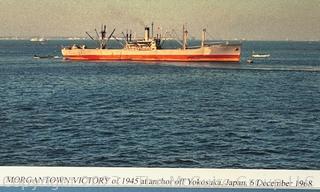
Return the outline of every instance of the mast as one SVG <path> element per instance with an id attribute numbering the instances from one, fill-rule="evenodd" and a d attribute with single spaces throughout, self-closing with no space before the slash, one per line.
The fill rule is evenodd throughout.
<path id="1" fill-rule="evenodd" d="M 128 29 L 126 31 L 126 41 L 129 42 L 129 38 Z"/>
<path id="2" fill-rule="evenodd" d="M 154 36 L 154 23 L 152 21 L 151 27 L 152 25 L 151 32 L 151 37 L 153 40 Z"/>
<path id="3" fill-rule="evenodd" d="M 201 47 L 204 47 L 204 43 L 206 39 L 206 29 L 203 29 L 202 32 L 202 38 L 201 43 Z"/>
<path id="4" fill-rule="evenodd" d="M 102 25 L 104 26 L 101 26 L 101 40 L 100 47 L 101 49 L 105 49 L 106 47 L 106 39 L 105 41 L 106 37 L 106 25 Z"/>
<path id="5" fill-rule="evenodd" d="M 185 28 L 184 24 L 183 26 L 183 49 L 186 49 L 187 47 L 187 42 L 188 32 Z"/>
<path id="6" fill-rule="evenodd" d="M 130 29 L 129 40 L 131 43 L 132 39 L 132 30 Z"/>

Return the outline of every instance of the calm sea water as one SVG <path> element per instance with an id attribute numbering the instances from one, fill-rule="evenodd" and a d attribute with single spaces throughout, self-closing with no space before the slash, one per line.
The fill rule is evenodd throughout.
<path id="1" fill-rule="evenodd" d="M 70 41 L 50 41 L 45 44 L 39 44 L 26 41 L 0 41 L 0 165 L 92 166 L 182 167 L 229 168 L 274 168 L 297 169 L 320 169 L 320 42 L 243 42 L 243 60 L 239 63 L 174 63 L 152 62 L 147 63 L 135 62 L 72 62 L 59 59 L 34 59 L 32 55 L 60 55 L 60 46 L 74 43 Z M 253 50 L 259 52 L 271 53 L 271 58 L 256 60 L 251 66 L 245 62 Z"/>

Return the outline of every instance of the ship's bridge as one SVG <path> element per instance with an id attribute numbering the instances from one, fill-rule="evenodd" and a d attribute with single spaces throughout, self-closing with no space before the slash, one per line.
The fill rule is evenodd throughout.
<path id="1" fill-rule="evenodd" d="M 157 49 L 156 42 L 153 40 L 143 41 L 145 40 L 139 40 L 141 41 L 137 40 L 139 41 L 132 41 L 127 43 L 125 47 L 126 49 L 137 50 L 155 50 Z"/>

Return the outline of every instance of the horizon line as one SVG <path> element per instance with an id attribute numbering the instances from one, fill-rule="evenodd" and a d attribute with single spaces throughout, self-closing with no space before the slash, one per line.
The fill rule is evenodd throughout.
<path id="1" fill-rule="evenodd" d="M 33 38 L 43 38 L 47 41 L 54 40 L 68 40 L 72 41 L 83 40 L 94 41 L 87 37 L 83 36 L 0 36 L 0 40 L 29 40 Z M 293 41 L 300 42 L 316 42 L 320 41 L 320 39 L 302 39 L 298 40 L 294 39 L 251 39 L 241 38 L 243 39 L 237 38 L 233 38 L 235 39 L 206 39 L 209 41 L 288 41 L 295 42 Z M 196 40 L 196 41 L 200 40 L 201 42 L 201 39 L 195 38 L 189 38 L 192 40 Z M 121 37 L 118 39 L 122 39 Z"/>

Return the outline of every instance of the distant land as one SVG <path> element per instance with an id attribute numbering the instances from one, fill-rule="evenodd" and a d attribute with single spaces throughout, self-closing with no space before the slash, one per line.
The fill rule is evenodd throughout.
<path id="1" fill-rule="evenodd" d="M 75 40 L 73 41 L 82 40 L 92 40 L 88 37 L 83 36 L 81 37 L 42 37 L 38 36 L 26 37 L 16 37 L 7 36 L 3 37 L 0 37 L 0 40 L 29 40 L 33 38 L 43 38 L 46 40 Z M 298 41 L 305 42 L 316 42 L 320 41 L 320 39 L 299 40 L 281 39 L 283 40 L 265 40 L 247 39 L 240 39 L 234 38 L 236 39 L 207 39 L 210 41 L 291 41 L 300 42 Z M 201 40 L 198 38 L 192 37 L 194 38 L 189 38 L 192 40 Z M 118 39 L 124 39 L 120 37 L 119 37 Z M 167 38 L 167 40 L 169 39 L 171 38 Z"/>

